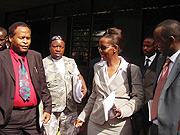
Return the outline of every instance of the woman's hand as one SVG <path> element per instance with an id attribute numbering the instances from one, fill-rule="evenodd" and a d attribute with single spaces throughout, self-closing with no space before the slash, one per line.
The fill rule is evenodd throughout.
<path id="1" fill-rule="evenodd" d="M 81 121 L 81 120 L 77 118 L 75 122 L 74 121 L 74 126 L 77 128 L 81 127 L 83 125 L 83 121 Z"/>
<path id="2" fill-rule="evenodd" d="M 116 116 L 117 117 L 121 116 L 121 110 L 116 109 L 118 108 L 113 108 L 116 113 L 115 117 Z"/>

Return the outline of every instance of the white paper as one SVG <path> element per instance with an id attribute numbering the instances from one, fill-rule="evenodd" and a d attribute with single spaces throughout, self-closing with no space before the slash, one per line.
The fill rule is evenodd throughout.
<path id="1" fill-rule="evenodd" d="M 82 84 L 81 80 L 79 80 L 79 77 L 75 75 L 73 77 L 73 96 L 74 100 L 78 103 L 81 103 L 82 101 L 83 93 L 81 92 Z"/>
<path id="2" fill-rule="evenodd" d="M 108 121 L 108 112 L 113 106 L 115 99 L 115 91 L 111 92 L 107 98 L 103 101 L 104 112 L 105 116 L 105 121 Z"/>
<path id="3" fill-rule="evenodd" d="M 43 110 L 44 112 L 43 106 L 42 99 L 41 101 L 38 107 L 39 107 L 39 121 L 40 129 L 42 127 L 43 123 Z"/>
<path id="4" fill-rule="evenodd" d="M 148 104 L 149 116 L 149 121 L 151 121 L 151 116 L 152 104 L 153 100 L 149 100 Z"/>

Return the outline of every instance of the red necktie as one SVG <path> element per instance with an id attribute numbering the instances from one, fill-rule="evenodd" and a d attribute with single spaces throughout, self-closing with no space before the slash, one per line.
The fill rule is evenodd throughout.
<path id="1" fill-rule="evenodd" d="M 169 67 L 170 59 L 167 59 L 163 67 L 163 70 L 160 77 L 158 82 L 157 85 L 155 92 L 155 94 L 153 100 L 151 114 L 151 118 L 153 121 L 156 117 L 157 119 L 158 113 L 158 103 L 160 95 L 166 81 L 168 73 Z"/>

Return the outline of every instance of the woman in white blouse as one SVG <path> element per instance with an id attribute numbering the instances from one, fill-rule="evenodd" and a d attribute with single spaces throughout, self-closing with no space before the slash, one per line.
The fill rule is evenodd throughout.
<path id="1" fill-rule="evenodd" d="M 140 109 L 143 99 L 142 77 L 140 69 L 131 63 L 132 97 L 129 96 L 129 88 L 127 76 L 127 68 L 128 64 L 123 57 L 119 56 L 122 51 L 125 42 L 122 30 L 115 28 L 108 28 L 103 37 L 99 40 L 99 47 L 98 47 L 100 55 L 103 60 L 95 64 L 94 69 L 94 77 L 93 84 L 92 93 L 86 105 L 75 122 L 75 127 L 81 127 L 83 123 L 89 118 L 88 129 L 88 135 L 102 135 L 106 134 L 117 135 L 131 135 L 132 133 L 131 121 L 130 119 L 131 115 Z M 105 114 L 104 109 L 103 101 L 113 92 L 115 93 L 115 97 L 113 101 L 114 105 L 111 110 L 115 110 L 114 118 L 110 117 L 109 116 L 107 120 L 107 114 Z"/>

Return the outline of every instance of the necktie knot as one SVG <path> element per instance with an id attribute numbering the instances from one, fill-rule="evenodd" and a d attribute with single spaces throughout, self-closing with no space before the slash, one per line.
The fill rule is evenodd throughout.
<path id="1" fill-rule="evenodd" d="M 21 63 L 23 60 L 23 59 L 20 55 L 19 60 Z"/>
<path id="2" fill-rule="evenodd" d="M 148 58 L 145 60 L 148 62 L 151 60 Z"/>
<path id="3" fill-rule="evenodd" d="M 25 67 L 23 62 L 23 58 L 20 56 L 18 60 L 20 61 L 20 63 L 19 68 L 23 68 L 24 71 L 25 69 Z"/>
<path id="4" fill-rule="evenodd" d="M 168 64 L 172 61 L 168 58 L 165 63 L 164 66 L 164 67 L 170 65 Z"/>

